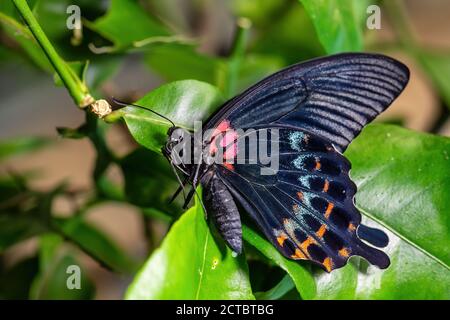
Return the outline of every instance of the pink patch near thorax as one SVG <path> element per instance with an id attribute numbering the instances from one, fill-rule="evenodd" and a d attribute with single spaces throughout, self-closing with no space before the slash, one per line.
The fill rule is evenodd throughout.
<path id="1" fill-rule="evenodd" d="M 210 155 L 214 155 L 217 151 L 217 145 L 225 149 L 223 153 L 223 158 L 225 166 L 230 169 L 231 165 L 227 161 L 234 159 L 237 155 L 237 141 L 238 135 L 236 131 L 231 128 L 229 121 L 223 119 L 215 129 L 212 134 L 211 142 L 209 148 Z M 218 142 L 217 139 L 221 139 Z"/>

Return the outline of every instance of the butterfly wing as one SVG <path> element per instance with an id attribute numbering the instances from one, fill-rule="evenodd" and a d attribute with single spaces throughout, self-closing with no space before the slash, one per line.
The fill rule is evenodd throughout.
<path id="1" fill-rule="evenodd" d="M 387 236 L 380 231 L 360 225 L 361 217 L 353 202 L 356 187 L 349 177 L 350 164 L 341 154 L 366 124 L 387 108 L 406 86 L 410 75 L 407 67 L 392 58 L 376 54 L 352 53 L 330 56 L 291 66 L 263 80 L 228 102 L 208 121 L 205 129 L 212 129 L 205 137 L 210 141 L 209 157 L 217 152 L 216 138 L 220 136 L 232 142 L 224 144 L 223 163 L 212 167 L 217 176 L 256 222 L 267 237 L 287 258 L 312 260 L 328 271 L 343 266 L 351 255 L 359 255 L 381 268 L 389 266 L 389 258 L 381 251 L 364 243 L 363 239 L 376 246 L 386 246 Z M 236 149 L 242 139 L 237 129 L 263 129 L 276 128 L 280 129 L 279 142 L 279 170 L 270 175 L 262 175 L 260 169 L 268 166 L 260 162 L 240 164 L 233 161 L 239 154 Z M 272 135 L 267 141 L 274 141 Z"/>
<path id="2" fill-rule="evenodd" d="M 389 106 L 405 87 L 409 78 L 409 71 L 407 67 L 398 61 L 384 55 L 360 53 L 348 53 L 325 57 L 294 65 L 272 75 L 258 83 L 225 104 L 207 123 L 207 129 L 223 126 L 225 120 L 228 127 L 239 128 L 250 128 L 277 123 L 304 129 L 328 140 L 342 153 L 348 145 L 359 133 L 363 127 Z"/>
<path id="3" fill-rule="evenodd" d="M 310 260 L 320 265 L 328 272 L 345 264 L 350 256 L 359 255 L 381 268 L 386 268 L 389 264 L 389 258 L 385 253 L 366 244 L 358 238 L 357 231 L 361 221 L 361 216 L 352 201 L 357 188 L 349 177 L 350 163 L 327 141 L 312 133 L 308 133 L 287 127 L 272 127 L 258 130 L 258 134 L 267 129 L 271 134 L 264 139 L 271 145 L 278 144 L 278 169 L 275 174 L 262 174 L 261 169 L 271 170 L 269 164 L 264 164 L 260 161 L 252 161 L 248 155 L 245 164 L 234 163 L 226 166 L 216 165 L 216 174 L 228 188 L 235 198 L 250 215 L 271 242 L 287 257 L 293 259 Z M 238 146 L 245 139 L 245 135 L 237 139 Z M 273 149 L 267 154 L 270 158 Z M 372 241 L 375 245 L 380 242 Z M 370 241 L 370 237 L 365 238 Z"/>

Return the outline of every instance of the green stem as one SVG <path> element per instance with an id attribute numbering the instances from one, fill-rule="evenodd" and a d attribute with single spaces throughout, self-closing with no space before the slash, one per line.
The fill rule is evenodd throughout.
<path id="1" fill-rule="evenodd" d="M 57 73 L 77 105 L 82 108 L 86 107 L 95 101 L 94 100 L 83 83 L 70 69 L 64 60 L 59 56 L 34 16 L 26 1 L 27 0 L 13 0 L 14 4 L 29 28 L 38 43 L 44 52 Z"/>
<path id="2" fill-rule="evenodd" d="M 236 94 L 237 86 L 238 79 L 243 57 L 245 53 L 246 45 L 248 40 L 251 23 L 248 19 L 244 18 L 240 18 L 237 23 L 237 30 L 236 35 L 232 49 L 229 57 L 227 69 L 227 77 L 225 82 L 225 86 L 224 93 L 227 98 L 230 98 Z"/>

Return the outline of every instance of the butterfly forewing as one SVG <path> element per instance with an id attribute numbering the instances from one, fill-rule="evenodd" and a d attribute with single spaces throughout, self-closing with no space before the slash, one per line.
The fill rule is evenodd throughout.
<path id="1" fill-rule="evenodd" d="M 398 61 L 383 55 L 376 54 L 348 53 L 317 59 L 294 65 L 270 76 L 258 83 L 224 105 L 208 122 L 207 128 L 215 127 L 225 119 L 235 128 L 248 128 L 275 123 L 289 125 L 307 130 L 329 140 L 339 151 L 343 152 L 351 141 L 357 136 L 363 127 L 380 113 L 386 109 L 405 87 L 409 78 L 409 69 Z"/>

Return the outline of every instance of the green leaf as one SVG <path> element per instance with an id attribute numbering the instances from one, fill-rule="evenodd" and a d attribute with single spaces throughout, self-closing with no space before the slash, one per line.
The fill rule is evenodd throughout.
<path id="1" fill-rule="evenodd" d="M 49 139 L 40 137 L 21 137 L 2 141 L 0 141 L 0 160 L 3 160 L 8 157 L 17 155 L 37 150 L 49 144 Z"/>
<path id="2" fill-rule="evenodd" d="M 94 298 L 95 290 L 94 285 L 91 280 L 87 277 L 87 272 L 84 270 L 76 259 L 70 255 L 65 255 L 61 256 L 55 256 L 52 262 L 43 272 L 37 280 L 33 284 L 31 299 L 50 300 L 85 300 Z M 68 278 L 72 275 L 67 273 L 67 271 L 70 266 L 76 266 L 80 268 L 80 288 L 69 289 L 67 284 Z"/>
<path id="3" fill-rule="evenodd" d="M 133 204 L 143 207 L 151 207 L 164 212 L 174 212 L 178 211 L 178 207 L 173 205 L 167 205 L 177 185 L 173 179 L 174 174 L 167 160 L 159 155 L 145 148 L 139 148 L 134 151 L 122 159 L 120 163 L 123 172 L 125 183 L 125 193 L 128 201 Z"/>
<path id="4" fill-rule="evenodd" d="M 363 48 L 363 33 L 364 23 L 366 16 L 366 10 L 369 3 L 365 0 L 298 0 L 301 2 L 311 18 L 316 30 L 319 39 L 328 54 L 350 51 L 361 51 Z"/>
<path id="5" fill-rule="evenodd" d="M 152 70 L 161 75 L 165 80 L 170 81 L 193 79 L 210 83 L 217 86 L 222 90 L 225 85 L 225 73 L 227 66 L 228 59 L 224 58 L 212 57 L 196 52 L 192 46 L 181 45 L 177 44 L 167 44 L 169 45 L 156 46 L 146 54 L 146 62 Z M 242 91 L 267 76 L 282 68 L 284 64 L 282 59 L 275 56 L 250 54 L 243 57 L 244 60 L 238 71 L 237 87 L 238 91 Z"/>
<path id="6" fill-rule="evenodd" d="M 314 297 L 315 293 L 315 284 L 314 279 L 305 263 L 287 259 L 268 241 L 256 232 L 243 224 L 243 239 L 246 241 L 268 258 L 284 270 L 286 271 L 293 281 L 298 291 L 303 299 L 310 299 Z"/>
<path id="7" fill-rule="evenodd" d="M 154 38 L 163 40 L 170 35 L 167 29 L 147 14 L 144 9 L 136 1 L 130 0 L 111 0 L 110 7 L 106 15 L 92 22 L 84 22 L 88 27 L 112 42 L 114 46 L 106 48 L 98 48 L 101 50 L 109 52 L 115 51 L 119 51 L 138 46 L 138 42 L 144 41 L 148 41 Z"/>
<path id="8" fill-rule="evenodd" d="M 53 219 L 54 223 L 67 238 L 74 243 L 104 266 L 115 271 L 128 273 L 132 273 L 136 268 L 136 263 L 129 257 L 114 243 L 105 235 L 99 230 L 85 221 L 81 216 L 77 216 L 67 219 Z"/>
<path id="9" fill-rule="evenodd" d="M 31 32 L 26 26 L 22 24 L 12 17 L 0 12 L 0 23 L 3 27 L 5 32 L 10 38 L 14 39 L 27 54 L 27 55 L 33 62 L 36 65 L 40 68 L 48 72 L 52 72 L 53 68 L 48 60 L 48 59 L 34 38 Z"/>
<path id="10" fill-rule="evenodd" d="M 126 299 L 254 299 L 252 294 L 244 255 L 233 257 L 232 251 L 227 247 L 223 241 L 214 237 L 205 219 L 202 207 L 198 203 L 190 209 L 174 224 L 164 240 L 160 248 L 155 251 L 138 274 L 129 288 L 126 295 Z"/>
<path id="11" fill-rule="evenodd" d="M 32 6 L 34 15 L 43 29 L 48 38 L 54 40 L 62 38 L 67 35 L 71 33 L 72 30 L 68 29 L 66 23 L 69 16 L 66 12 L 67 7 L 73 3 L 68 0 L 37 0 L 34 6 Z"/>
<path id="12" fill-rule="evenodd" d="M 255 293 L 255 297 L 259 300 L 277 300 L 281 298 L 294 288 L 295 288 L 295 285 L 292 279 L 289 275 L 285 275 L 282 279 L 276 286 L 269 290 L 265 292 L 257 292 Z"/>
<path id="13" fill-rule="evenodd" d="M 71 253 L 67 252 L 66 248 L 62 246 L 64 239 L 59 235 L 52 233 L 48 233 L 41 236 L 39 240 L 39 274 L 34 280 L 30 292 L 30 299 L 43 299 L 47 300 L 56 299 L 60 300 L 89 299 L 93 298 L 95 291 L 92 281 L 87 277 L 87 273 L 81 266 Z M 80 273 L 80 289 L 69 289 L 67 282 L 72 273 L 67 272 L 68 268 L 72 266 L 79 267 Z"/>
<path id="14" fill-rule="evenodd" d="M 193 129 L 194 121 L 205 119 L 210 114 L 223 102 L 223 98 L 215 87 L 206 83 L 194 80 L 185 80 L 170 83 L 162 86 L 152 91 L 136 102 L 139 106 L 147 107 L 171 119 L 176 125 L 184 128 Z M 119 114 L 124 118 L 130 132 L 136 141 L 145 147 L 159 153 L 167 138 L 167 131 L 170 125 L 167 121 L 159 117 L 148 111 L 133 107 L 127 107 L 114 112 Z"/>
<path id="15" fill-rule="evenodd" d="M 195 51 L 195 49 L 191 46 L 175 44 L 167 44 L 165 45 L 154 46 L 145 56 L 145 60 L 152 70 L 164 77 L 165 80 L 170 81 L 193 79 L 206 82 L 213 84 L 217 84 L 217 74 L 219 65 L 223 63 L 220 59 L 201 54 Z"/>
<path id="16" fill-rule="evenodd" d="M 67 69 L 71 71 L 74 77 L 75 78 L 80 79 L 83 84 L 86 85 L 86 84 L 85 80 L 87 71 L 89 66 L 89 62 L 87 61 L 75 61 L 71 62 L 66 62 L 66 65 Z M 54 82 L 56 86 L 62 86 L 64 85 L 61 79 L 57 73 L 54 73 Z"/>
<path id="17" fill-rule="evenodd" d="M 446 191 L 450 185 L 450 138 L 417 133 L 396 126 L 384 125 L 375 125 L 367 128 L 359 138 L 352 144 L 347 153 L 353 165 L 351 174 L 358 186 L 356 201 L 360 208 L 371 218 L 375 219 L 425 252 L 436 261 L 440 261 L 450 269 L 450 222 L 448 215 L 450 208 L 450 199 Z"/>
<path id="18" fill-rule="evenodd" d="M 253 43 L 250 44 L 253 54 L 263 55 L 273 57 L 278 57 L 281 61 L 283 66 L 296 63 L 300 61 L 323 55 L 325 53 L 316 35 L 313 23 L 303 7 L 296 2 L 288 1 L 283 2 L 271 0 L 255 0 L 251 1 L 243 0 L 235 0 L 234 2 L 238 3 L 237 14 L 239 16 L 249 17 L 254 23 L 254 32 L 257 36 Z M 263 21 L 257 17 L 264 17 Z M 274 2 L 272 5 L 268 2 Z"/>
<path id="19" fill-rule="evenodd" d="M 85 77 L 85 81 L 90 90 L 94 92 L 100 88 L 103 83 L 115 76 L 120 67 L 123 60 L 123 56 L 117 55 L 109 55 L 107 56 L 103 55 L 98 58 L 89 60 L 89 67 L 86 73 Z M 96 96 L 103 96 L 99 94 Z"/>
<path id="20" fill-rule="evenodd" d="M 390 125 L 369 125 L 350 146 L 346 154 L 352 162 L 351 177 L 359 185 L 355 201 L 365 217 L 364 223 L 384 229 L 390 239 L 390 244 L 385 250 L 391 259 L 391 266 L 385 270 L 380 270 L 358 258 L 352 258 L 350 263 L 345 267 L 327 274 L 317 271 L 317 299 L 450 299 L 450 254 L 449 221 L 450 199 L 447 192 L 450 186 L 450 139 L 448 138 L 413 132 L 402 128 Z"/>

